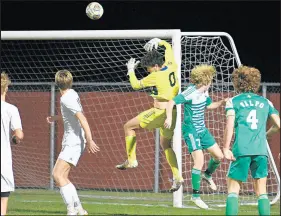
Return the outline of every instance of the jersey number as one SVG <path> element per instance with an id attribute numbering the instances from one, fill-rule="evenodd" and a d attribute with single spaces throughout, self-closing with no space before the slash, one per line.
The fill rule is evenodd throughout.
<path id="1" fill-rule="evenodd" d="M 258 118 L 257 120 L 256 115 L 256 110 L 251 110 L 249 114 L 248 115 L 247 120 L 246 118 L 247 123 L 251 123 L 250 128 L 254 130 L 255 129 L 257 129 Z"/>
<path id="2" fill-rule="evenodd" d="M 169 79 L 170 85 L 171 87 L 175 86 L 176 83 L 175 74 L 176 73 L 172 72 L 169 74 Z"/>

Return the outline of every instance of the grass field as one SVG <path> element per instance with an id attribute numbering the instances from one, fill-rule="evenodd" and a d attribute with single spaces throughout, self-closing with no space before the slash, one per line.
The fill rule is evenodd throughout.
<path id="1" fill-rule="evenodd" d="M 185 208 L 173 208 L 171 200 L 173 195 L 169 194 L 142 193 L 138 196 L 136 192 L 130 195 L 129 197 L 127 193 L 93 191 L 79 191 L 79 195 L 83 204 L 84 208 L 88 211 L 89 215 L 224 215 L 224 209 L 222 206 L 221 208 L 210 205 L 211 210 L 200 210 L 189 202 L 185 202 Z M 19 189 L 10 195 L 8 215 L 66 215 L 66 209 L 59 192 L 58 191 L 36 190 L 27 190 Z M 241 206 L 239 209 L 239 215 L 258 215 L 257 208 L 256 206 Z M 280 215 L 280 202 L 271 207 L 271 211 L 272 215 Z"/>

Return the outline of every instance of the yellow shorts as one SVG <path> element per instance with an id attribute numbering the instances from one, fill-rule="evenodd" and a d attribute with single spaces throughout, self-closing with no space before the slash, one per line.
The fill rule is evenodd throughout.
<path id="1" fill-rule="evenodd" d="M 177 112 L 176 108 L 173 109 L 172 120 L 172 124 L 170 129 L 168 129 L 164 127 L 164 123 L 166 119 L 166 110 L 162 110 L 157 108 L 152 108 L 150 109 L 145 111 L 139 114 L 137 117 L 140 122 L 140 126 L 143 128 L 150 130 L 158 128 L 160 128 L 160 135 L 168 139 L 172 139 L 174 132 L 176 121 L 177 116 Z"/>

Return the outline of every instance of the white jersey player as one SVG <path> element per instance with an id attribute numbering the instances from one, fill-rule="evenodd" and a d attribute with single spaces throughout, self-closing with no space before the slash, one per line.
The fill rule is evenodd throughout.
<path id="1" fill-rule="evenodd" d="M 18 144 L 23 138 L 22 126 L 20 117 L 19 112 L 17 107 L 4 101 L 6 96 L 6 95 L 10 81 L 8 77 L 5 73 L 1 73 L 1 215 L 6 215 L 8 202 L 8 198 L 11 192 L 15 189 L 13 172 L 12 165 L 12 157 L 11 144 L 11 139 L 14 144 Z M 11 131 L 13 133 L 12 140 L 11 137 Z"/>
<path id="2" fill-rule="evenodd" d="M 53 116 L 47 117 L 47 122 L 50 123 L 57 120 L 62 119 L 64 124 L 64 134 L 62 144 L 62 149 L 56 162 L 53 172 L 53 176 L 55 181 L 60 188 L 60 192 L 67 207 L 67 215 L 86 215 L 88 214 L 83 208 L 79 199 L 75 186 L 69 181 L 68 175 L 72 166 L 76 166 L 81 155 L 86 147 L 89 153 L 94 153 L 100 150 L 99 148 L 92 139 L 90 128 L 86 118 L 83 113 L 83 111 L 78 94 L 71 88 L 72 86 L 73 78 L 70 72 L 66 70 L 61 70 L 56 73 L 55 79 L 56 85 L 60 88 L 61 97 L 60 101 L 62 118 L 58 116 Z"/>

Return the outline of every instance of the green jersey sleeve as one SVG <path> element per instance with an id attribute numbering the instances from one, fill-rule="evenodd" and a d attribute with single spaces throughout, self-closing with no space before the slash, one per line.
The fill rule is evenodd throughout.
<path id="1" fill-rule="evenodd" d="M 179 94 L 174 98 L 173 97 L 173 101 L 174 101 L 176 105 L 185 103 L 189 102 L 192 98 L 191 99 L 192 95 L 192 93 L 197 89 L 193 86 L 189 86 L 188 88 Z"/>
<path id="2" fill-rule="evenodd" d="M 206 100 L 206 106 L 210 106 L 208 105 L 212 104 L 212 99 L 208 96 Z"/>
<path id="3" fill-rule="evenodd" d="M 270 115 L 275 114 L 279 115 L 279 112 L 277 111 L 272 103 L 272 102 L 267 99 L 269 106 L 269 111 L 268 116 L 272 116 Z"/>

